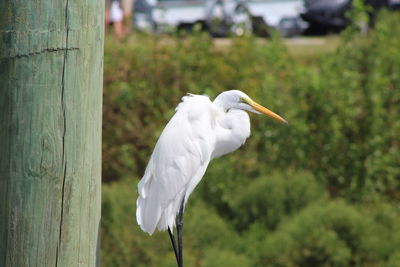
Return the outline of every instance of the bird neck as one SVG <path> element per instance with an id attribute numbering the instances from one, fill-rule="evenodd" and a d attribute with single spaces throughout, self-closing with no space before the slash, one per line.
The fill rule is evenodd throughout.
<path id="1" fill-rule="evenodd" d="M 225 112 L 227 112 L 229 109 L 234 108 L 232 101 L 229 101 L 229 98 L 225 96 L 227 95 L 221 94 L 214 99 L 213 104 L 224 111 Z"/>
<path id="2" fill-rule="evenodd" d="M 238 109 L 230 109 L 228 112 L 224 113 L 218 117 L 215 131 L 216 135 L 216 142 L 214 150 L 212 154 L 212 158 L 218 157 L 228 153 L 232 152 L 240 147 L 250 135 L 250 122 L 249 115 L 245 111 Z"/>

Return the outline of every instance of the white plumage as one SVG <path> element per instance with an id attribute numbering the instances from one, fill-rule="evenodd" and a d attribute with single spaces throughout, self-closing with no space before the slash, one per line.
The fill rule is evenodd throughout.
<path id="1" fill-rule="evenodd" d="M 182 102 L 177 106 L 175 115 L 169 121 L 158 140 L 144 174 L 138 185 L 139 196 L 137 200 L 137 221 L 143 231 L 152 234 L 156 228 L 161 231 L 175 227 L 175 219 L 183 199 L 185 205 L 188 198 L 203 176 L 210 161 L 214 158 L 231 152 L 239 148 L 250 135 L 250 124 L 249 115 L 243 110 L 269 115 L 280 121 L 285 121 L 281 117 L 254 102 L 243 92 L 236 90 L 231 90 L 220 94 L 212 103 L 207 96 L 195 95 L 189 95 L 182 98 Z"/>

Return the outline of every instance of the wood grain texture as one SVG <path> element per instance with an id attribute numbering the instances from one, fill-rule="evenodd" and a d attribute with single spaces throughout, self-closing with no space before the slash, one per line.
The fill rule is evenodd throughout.
<path id="1" fill-rule="evenodd" d="M 104 19 L 104 1 L 92 0 L 36 0 L 28 1 L 0 1 L 0 99 L 0 266 L 14 267 L 35 266 L 94 266 L 98 265 L 100 215 L 101 210 L 101 125 Z"/>

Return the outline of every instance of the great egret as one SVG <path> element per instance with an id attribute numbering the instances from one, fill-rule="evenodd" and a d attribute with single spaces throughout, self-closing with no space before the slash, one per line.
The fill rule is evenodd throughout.
<path id="1" fill-rule="evenodd" d="M 156 228 L 160 231 L 168 230 L 177 261 L 179 267 L 183 266 L 182 255 L 182 243 L 183 213 L 185 205 L 190 195 L 202 178 L 210 161 L 215 158 L 234 151 L 240 147 L 250 135 L 250 119 L 246 111 L 269 116 L 281 122 L 288 123 L 283 118 L 252 100 L 249 96 L 238 90 L 231 90 L 220 93 L 212 103 L 207 96 L 190 94 L 182 98 L 182 102 L 177 106 L 175 114 L 166 126 L 158 140 L 145 171 L 144 175 L 138 185 L 139 196 L 137 200 L 137 208 L 136 212 L 137 222 L 143 231 L 152 235 Z M 178 248 L 171 230 L 176 224 L 178 239 Z"/>

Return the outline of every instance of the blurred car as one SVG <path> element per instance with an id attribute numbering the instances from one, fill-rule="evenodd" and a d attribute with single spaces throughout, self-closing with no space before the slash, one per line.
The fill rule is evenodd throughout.
<path id="1" fill-rule="evenodd" d="M 345 28 L 348 22 L 345 13 L 351 6 L 351 0 L 305 0 L 304 3 L 305 11 L 301 15 L 302 18 L 310 24 L 310 30 L 318 32 L 326 30 L 327 31 L 331 30 L 335 31 Z"/>
<path id="2" fill-rule="evenodd" d="M 387 1 L 389 2 L 389 8 L 394 9 L 400 9 L 400 0 L 391 0 Z"/>
<path id="3" fill-rule="evenodd" d="M 299 17 L 285 17 L 280 20 L 280 21 L 277 27 L 278 30 L 280 34 L 284 37 L 292 37 L 301 35 L 308 27 L 308 23 Z"/>
<path id="4" fill-rule="evenodd" d="M 294 17 L 298 16 L 303 6 L 302 0 L 283 0 L 279 1 L 273 0 L 136 0 L 134 11 L 134 22 L 136 29 L 144 31 L 151 30 L 158 32 L 163 32 L 172 33 L 176 31 L 185 31 L 189 32 L 195 29 L 200 29 L 208 32 L 213 36 L 218 37 L 222 37 L 230 35 L 242 35 L 248 33 L 252 33 L 258 36 L 266 37 L 269 36 L 270 27 L 277 28 L 282 18 Z"/>
<path id="5" fill-rule="evenodd" d="M 210 0 L 206 2 L 205 13 L 205 19 L 204 24 L 205 28 L 212 36 L 217 37 L 225 37 L 229 35 L 241 35 L 252 32 L 252 28 L 251 15 L 248 8 L 247 2 L 243 0 L 232 1 L 218 0 Z"/>
<path id="6" fill-rule="evenodd" d="M 301 17 L 310 24 L 309 32 L 310 31 L 317 33 L 329 31 L 339 31 L 343 29 L 348 25 L 349 21 L 346 16 L 346 12 L 351 9 L 352 5 L 352 0 L 304 0 L 304 11 L 305 12 L 301 13 Z M 400 0 L 366 0 L 366 3 L 370 5 L 373 9 L 370 15 L 373 17 L 377 10 L 384 7 L 391 9 L 396 9 L 400 7 Z"/>

